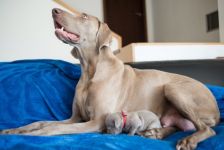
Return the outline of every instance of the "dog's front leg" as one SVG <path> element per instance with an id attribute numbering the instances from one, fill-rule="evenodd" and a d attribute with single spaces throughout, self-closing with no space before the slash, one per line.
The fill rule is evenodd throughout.
<path id="1" fill-rule="evenodd" d="M 29 124 L 18 128 L 8 129 L 0 131 L 0 134 L 27 134 L 25 133 L 29 134 L 30 132 L 34 132 L 35 130 L 39 130 L 43 128 L 46 128 L 48 126 L 53 126 L 61 124 L 66 124 L 77 123 L 81 121 L 80 112 L 78 107 L 76 107 L 76 104 L 74 104 L 73 113 L 71 118 L 61 121 L 40 121 Z"/>
<path id="2" fill-rule="evenodd" d="M 24 133 L 27 135 L 40 135 L 44 136 L 53 135 L 73 134 L 80 133 L 99 132 L 101 132 L 104 128 L 104 120 L 102 119 L 98 119 L 96 120 L 92 120 L 87 122 L 79 123 L 75 123 L 61 124 L 57 124 L 49 126 L 47 126 L 43 128 L 38 130 L 33 130 L 35 131 Z"/>
<path id="3" fill-rule="evenodd" d="M 35 130 L 39 130 L 48 126 L 52 126 L 60 124 L 65 124 L 72 123 L 73 121 L 73 119 L 66 119 L 68 120 L 58 121 L 40 121 L 29 124 L 18 128 L 8 129 L 0 131 L 0 134 L 23 134 L 35 131 Z"/>
<path id="4" fill-rule="evenodd" d="M 36 130 L 40 130 L 40 129 L 52 126 L 67 124 L 77 123 L 80 122 L 81 118 L 80 120 L 80 113 L 76 111 L 75 110 L 75 115 L 74 115 L 70 118 L 66 120 L 60 121 L 40 121 L 29 124 L 18 128 L 8 129 L 0 131 L 0 134 L 24 134 L 36 131 Z"/>
<path id="5" fill-rule="evenodd" d="M 29 124 L 18 128 L 8 129 L 0 131 L 0 134 L 26 134 L 26 133 L 28 134 L 37 130 L 41 130 L 40 129 L 52 126 L 54 126 L 66 124 L 70 124 L 80 122 L 80 117 L 78 112 L 77 111 L 76 115 L 75 115 L 70 118 L 66 120 L 60 121 L 40 121 Z"/>

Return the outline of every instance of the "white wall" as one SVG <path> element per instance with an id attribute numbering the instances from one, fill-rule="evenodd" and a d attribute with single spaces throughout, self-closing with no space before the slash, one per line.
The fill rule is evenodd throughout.
<path id="1" fill-rule="evenodd" d="M 153 42 L 155 41 L 154 36 L 155 32 L 154 34 L 154 6 L 153 8 L 154 4 L 154 0 L 145 0 L 146 14 L 147 31 L 148 42 Z"/>
<path id="2" fill-rule="evenodd" d="M 219 16 L 219 27 L 220 29 L 219 28 L 220 32 L 220 41 L 223 42 L 224 42 L 224 0 L 218 0 L 218 4 Z"/>
<path id="3" fill-rule="evenodd" d="M 147 25 L 149 30 L 149 34 L 154 34 L 149 37 L 149 41 L 158 42 L 219 42 L 219 31 L 217 30 L 207 33 L 206 30 L 206 20 L 205 15 L 218 9 L 217 0 L 146 0 L 147 14 Z"/>
<path id="4" fill-rule="evenodd" d="M 175 60 L 188 60 L 207 59 L 216 59 L 217 57 L 222 58 L 224 57 L 224 44 L 220 43 L 221 44 L 201 43 L 193 43 L 195 44 L 189 43 L 134 43 L 132 44 L 122 48 L 120 53 L 117 55 L 122 61 L 127 62 L 135 62 L 154 61 Z"/>
<path id="5" fill-rule="evenodd" d="M 50 0 L 21 0 L 17 1 L 13 0 L 0 0 L 0 18 L 1 22 L 0 27 L 0 61 L 9 61 L 21 59 L 40 59 L 45 58 L 56 59 L 60 59 L 72 62 L 78 62 L 70 54 L 71 47 L 65 44 L 58 40 L 54 34 L 54 30 L 52 18 L 51 13 L 52 8 L 57 7 L 62 8 L 57 4 Z M 96 16 L 103 21 L 103 5 L 102 0 L 64 0 L 73 7 L 80 11 L 86 12 L 92 15 Z M 185 1 L 184 9 L 183 4 L 179 4 L 184 1 L 174 0 L 170 0 L 168 1 L 176 2 L 180 8 L 177 8 L 172 5 L 165 5 L 163 9 L 166 10 L 167 8 L 177 10 L 185 10 L 186 13 L 194 10 L 198 5 L 195 6 L 190 9 L 189 8 L 188 2 L 196 0 L 189 0 Z M 152 32 L 148 32 L 154 35 L 158 32 L 167 32 L 168 36 L 164 36 L 167 38 L 173 34 L 173 29 L 170 24 L 170 31 L 163 31 L 164 29 L 160 30 L 162 31 L 155 30 L 155 34 Z M 159 3 L 158 1 L 162 1 L 166 4 L 167 0 L 146 0 L 146 5 L 149 6 L 150 2 Z M 215 0 L 197 0 L 201 5 Z M 147 14 L 149 14 L 152 9 L 154 13 L 159 10 L 153 5 L 149 12 L 147 8 Z M 223 0 L 219 0 L 219 3 L 221 3 L 222 12 L 224 11 L 223 6 Z M 188 38 L 188 33 L 190 30 L 186 29 L 182 32 L 186 32 L 186 38 Z M 151 26 L 148 24 L 150 28 L 154 29 L 158 29 L 157 24 L 155 26 Z M 222 34 L 219 36 L 223 39 L 224 35 L 222 29 Z M 179 39 L 173 39 L 176 41 L 183 40 L 180 36 Z M 164 25 L 168 26 L 166 22 L 159 25 Z M 154 20 L 153 16 L 148 19 Z M 213 34 L 218 35 L 215 30 Z M 209 10 L 208 8 L 209 12 L 214 11 L 213 9 Z M 186 17 L 181 20 L 183 21 L 186 20 Z M 220 14 L 223 18 L 224 13 Z M 220 26 L 224 27 L 223 22 Z M 176 14 L 173 12 L 174 16 L 179 14 Z M 214 7 L 212 3 L 210 6 Z M 186 14 L 184 14 L 184 16 L 189 16 Z M 155 36 L 155 39 L 159 38 Z M 195 33 L 198 31 L 194 31 Z"/>
<path id="6" fill-rule="evenodd" d="M 102 22 L 103 20 L 103 0 L 62 0 L 67 4 L 68 4 L 78 11 L 87 13 L 88 14 L 98 17 Z"/>
<path id="7" fill-rule="evenodd" d="M 9 61 L 21 59 L 38 59 L 47 58 L 67 60 L 67 61 L 74 62 L 75 60 L 70 54 L 71 47 L 65 44 L 58 40 L 54 34 L 54 29 L 52 17 L 51 12 L 52 8 L 57 7 L 61 7 L 53 1 L 45 0 L 0 0 L 0 21 L 1 19 L 0 28 L 0 61 Z"/>
<path id="8" fill-rule="evenodd" d="M 224 45 L 220 44 L 221 45 L 203 44 L 197 43 L 199 44 L 151 44 L 153 45 L 147 44 L 136 44 L 133 49 L 134 49 L 134 58 L 135 62 L 148 61 L 154 61 L 173 60 L 188 60 L 207 59 L 215 59 L 218 57 L 224 57 Z"/>

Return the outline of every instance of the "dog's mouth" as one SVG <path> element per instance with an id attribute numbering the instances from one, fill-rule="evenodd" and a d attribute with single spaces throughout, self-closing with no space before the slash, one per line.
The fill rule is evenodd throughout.
<path id="1" fill-rule="evenodd" d="M 57 37 L 61 40 L 66 43 L 78 43 L 80 39 L 80 35 L 79 35 L 76 33 L 68 31 L 67 29 L 58 22 L 55 20 L 54 21 L 55 29 L 55 33 Z"/>

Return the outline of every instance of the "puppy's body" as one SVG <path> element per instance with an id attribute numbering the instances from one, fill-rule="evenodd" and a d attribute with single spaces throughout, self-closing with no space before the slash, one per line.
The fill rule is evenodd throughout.
<path id="1" fill-rule="evenodd" d="M 108 114 L 105 120 L 106 130 L 107 128 L 107 133 L 116 134 L 118 134 L 122 132 L 129 133 L 129 135 L 133 135 L 137 133 L 155 128 L 161 128 L 161 126 L 159 118 L 153 112 L 145 110 L 141 110 L 143 111 L 130 112 L 125 114 L 127 116 L 123 116 L 123 114 L 118 112 L 116 113 Z M 126 119 L 123 118 L 126 117 Z"/>

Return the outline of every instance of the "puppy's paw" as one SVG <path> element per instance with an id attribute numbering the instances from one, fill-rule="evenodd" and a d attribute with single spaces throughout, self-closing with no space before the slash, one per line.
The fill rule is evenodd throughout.
<path id="1" fill-rule="evenodd" d="M 153 129 L 147 130 L 143 132 L 139 133 L 139 135 L 149 138 L 156 139 L 162 139 L 163 137 L 163 135 L 160 129 L 159 128 L 157 129 Z"/>

